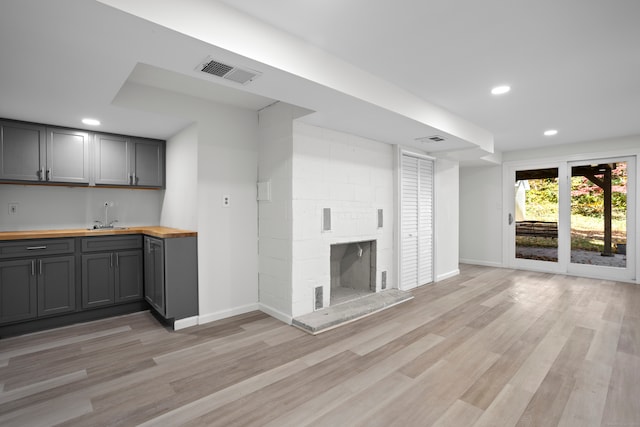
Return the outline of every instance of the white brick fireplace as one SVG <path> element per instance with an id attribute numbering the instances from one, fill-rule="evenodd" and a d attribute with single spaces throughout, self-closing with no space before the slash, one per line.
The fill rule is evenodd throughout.
<path id="1" fill-rule="evenodd" d="M 380 290 L 384 271 L 387 289 L 395 287 L 394 258 L 394 146 L 294 121 L 304 111 L 281 103 L 260 112 L 259 181 L 270 185 L 270 199 L 259 201 L 260 255 L 260 301 L 262 310 L 284 320 L 312 312 L 315 306 L 316 288 L 322 287 L 322 306 L 329 306 L 331 299 L 331 246 L 342 243 L 374 241 L 375 260 L 371 273 L 376 292 Z M 326 226 L 327 210 L 330 210 L 330 230 Z"/>
<path id="2" fill-rule="evenodd" d="M 294 317 L 314 311 L 315 287 L 323 287 L 323 306 L 329 306 L 331 295 L 331 273 L 330 269 L 331 245 L 353 242 L 376 241 L 376 266 L 375 277 L 376 291 L 380 289 L 382 271 L 387 271 L 387 277 L 392 277 L 393 257 L 394 190 L 393 169 L 394 161 L 393 146 L 353 136 L 296 122 L 293 126 L 293 186 L 292 209 L 293 226 L 292 267 L 292 313 Z M 323 231 L 324 209 L 330 209 L 331 227 L 330 231 Z M 382 210 L 383 226 L 378 228 L 378 209 Z"/>

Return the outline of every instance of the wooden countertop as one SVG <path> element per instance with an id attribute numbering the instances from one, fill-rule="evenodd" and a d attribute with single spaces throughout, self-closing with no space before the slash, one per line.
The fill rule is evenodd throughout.
<path id="1" fill-rule="evenodd" d="M 51 238 L 98 236 L 123 235 L 134 234 L 143 234 L 160 238 L 167 238 L 188 237 L 197 236 L 197 232 L 166 227 L 158 226 L 136 226 L 123 229 L 99 229 L 95 230 L 81 229 L 34 230 L 16 231 L 10 231 L 0 232 L 0 241 L 5 240 L 40 239 Z"/>

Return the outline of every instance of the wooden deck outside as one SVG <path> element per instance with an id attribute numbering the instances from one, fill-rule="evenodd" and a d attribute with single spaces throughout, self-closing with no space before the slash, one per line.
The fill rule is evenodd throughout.
<path id="1" fill-rule="evenodd" d="M 558 238 L 558 229 L 557 222 L 531 221 L 516 221 L 516 236 L 546 237 L 553 238 Z"/>

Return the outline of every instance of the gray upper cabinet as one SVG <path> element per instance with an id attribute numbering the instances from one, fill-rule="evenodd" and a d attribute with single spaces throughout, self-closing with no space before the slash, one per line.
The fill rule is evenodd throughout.
<path id="1" fill-rule="evenodd" d="M 44 169 L 46 161 L 45 132 L 45 127 L 31 124 L 0 121 L 0 179 L 14 181 L 40 181 L 44 180 Z"/>
<path id="2" fill-rule="evenodd" d="M 89 184 L 89 136 L 88 132 L 35 125 L 18 122 L 1 121 L 0 126 L 0 179 L 11 181 L 53 182 L 64 183 Z"/>
<path id="3" fill-rule="evenodd" d="M 84 184 L 89 184 L 89 133 L 80 131 L 56 128 L 47 128 L 46 155 L 46 162 L 45 181 Z"/>
<path id="4" fill-rule="evenodd" d="M 143 139 L 109 135 L 96 134 L 94 139 L 95 149 L 95 185 L 154 187 L 164 187 L 164 141 Z"/>
<path id="5" fill-rule="evenodd" d="M 133 144 L 134 156 L 134 185 L 149 187 L 164 187 L 164 141 L 141 139 L 135 139 Z"/>
<path id="6" fill-rule="evenodd" d="M 94 136 L 95 170 L 95 183 L 103 185 L 116 185 L 118 186 L 131 184 L 131 143 L 129 137 L 97 134 Z"/>
<path id="7" fill-rule="evenodd" d="M 66 183 L 80 186 L 85 185 L 121 186 L 151 188 L 164 188 L 165 175 L 165 141 L 117 135 L 110 135 L 9 120 L 0 120 L 0 181 L 43 183 Z"/>

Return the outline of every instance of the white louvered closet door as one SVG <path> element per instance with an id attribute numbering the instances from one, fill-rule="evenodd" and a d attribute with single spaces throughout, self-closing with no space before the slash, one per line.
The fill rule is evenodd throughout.
<path id="1" fill-rule="evenodd" d="M 433 278 L 433 161 L 404 154 L 403 153 L 401 165 L 401 237 L 401 288 L 407 290 L 431 282 Z"/>

